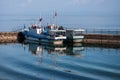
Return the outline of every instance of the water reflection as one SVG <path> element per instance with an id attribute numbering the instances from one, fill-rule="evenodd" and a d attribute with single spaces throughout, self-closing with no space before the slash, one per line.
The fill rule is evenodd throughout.
<path id="1" fill-rule="evenodd" d="M 24 44 L 22 45 L 27 45 L 29 49 L 29 52 L 30 50 L 32 54 L 37 55 L 43 55 L 45 50 L 46 52 L 47 50 L 47 54 L 49 54 L 56 55 L 56 54 L 60 56 L 64 56 L 69 55 L 79 57 L 83 56 L 82 55 L 81 51 L 85 50 L 83 49 L 85 48 L 81 45 L 83 44 L 78 43 L 80 44 L 76 44 L 68 45 L 69 44 L 59 45 L 45 44 L 41 44 L 33 42 L 28 41 L 24 41 Z"/>
<path id="2" fill-rule="evenodd" d="M 84 50 L 84 46 L 83 48 L 82 44 L 73 44 L 71 45 L 65 45 L 67 46 L 66 53 L 66 54 L 78 57 L 82 57 L 83 56 L 82 51 Z"/>
<path id="3" fill-rule="evenodd" d="M 120 78 L 120 49 L 101 47 L 87 46 L 80 44 L 74 44 L 70 45 L 66 44 L 62 45 L 56 45 L 42 44 L 29 42 L 25 41 L 27 42 L 23 42 L 23 47 L 21 47 L 21 44 L 13 44 L 1 45 L 0 48 L 0 52 L 1 54 L 0 59 L 1 63 L 0 68 L 0 80 L 3 79 L 10 80 L 8 79 L 16 80 L 17 78 L 20 80 L 111 80 L 109 79 L 115 80 L 119 80 Z"/>

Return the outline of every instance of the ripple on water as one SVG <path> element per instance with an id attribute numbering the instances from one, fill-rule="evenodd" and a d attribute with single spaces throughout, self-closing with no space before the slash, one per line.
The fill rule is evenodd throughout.
<path id="1" fill-rule="evenodd" d="M 10 45 L 8 45 L 0 46 L 0 55 L 1 53 L 0 60 L 0 79 L 17 80 L 97 80 L 99 79 L 104 80 L 108 79 L 115 80 L 119 80 L 120 78 L 120 64 L 118 63 L 117 63 L 119 59 L 118 58 L 119 54 L 117 57 L 114 53 L 114 49 L 110 49 L 113 53 L 110 54 L 114 54 L 114 55 L 111 56 L 106 53 L 110 53 L 109 52 L 105 51 L 106 54 L 101 56 L 100 55 L 98 52 L 96 54 L 96 50 L 98 51 L 98 49 L 95 50 L 91 49 L 93 48 L 88 48 L 82 51 L 82 55 L 83 54 L 85 55 L 81 57 L 78 57 L 70 55 L 66 55 L 64 56 L 52 54 L 48 54 L 46 49 L 42 50 L 44 51 L 43 55 L 39 57 L 39 56 L 34 55 L 30 52 L 28 45 L 26 49 L 22 48 L 22 45 L 21 48 L 19 43 L 18 47 L 10 47 Z M 112 63 L 109 62 L 109 55 L 112 60 L 113 60 Z M 6 50 L 8 50 L 12 50 L 11 53 Z M 106 58 L 105 56 L 108 56 L 106 60 L 104 58 Z M 90 54 L 91 52 L 95 54 L 94 55 L 92 54 Z M 8 49 L 3 51 L 3 47 L 4 49 Z M 104 60 L 99 61 L 103 58 Z M 13 45 L 15 44 L 11 44 L 11 46 Z M 100 59 L 96 60 L 94 59 Z M 87 52 L 85 51 L 88 50 Z M 92 55 L 93 55 L 93 59 L 92 56 Z M 114 62 L 115 60 L 115 63 L 113 63 Z M 41 63 L 40 61 L 41 59 Z M 21 52 L 18 52 L 19 51 Z"/>

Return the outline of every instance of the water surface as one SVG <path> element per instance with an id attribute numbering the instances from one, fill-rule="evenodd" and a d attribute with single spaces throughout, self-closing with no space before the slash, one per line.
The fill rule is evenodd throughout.
<path id="1" fill-rule="evenodd" d="M 22 44 L 18 43 L 12 43 L 10 44 L 0 44 L 0 79 L 7 80 L 99 80 L 119 80 L 120 78 L 120 49 L 118 48 L 114 48 L 96 47 L 90 47 L 81 45 L 67 45 L 57 46 L 45 44 L 29 43 Z"/>

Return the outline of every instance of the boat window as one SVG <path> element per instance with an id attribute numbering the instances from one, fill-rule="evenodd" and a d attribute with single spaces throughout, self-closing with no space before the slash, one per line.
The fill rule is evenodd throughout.
<path id="1" fill-rule="evenodd" d="M 60 30 L 64 30 L 63 26 L 61 26 L 57 29 Z"/>
<path id="2" fill-rule="evenodd" d="M 65 32 L 56 32 L 56 34 L 61 35 L 65 35 Z"/>
<path id="3" fill-rule="evenodd" d="M 82 31 L 75 31 L 74 34 L 82 34 Z"/>

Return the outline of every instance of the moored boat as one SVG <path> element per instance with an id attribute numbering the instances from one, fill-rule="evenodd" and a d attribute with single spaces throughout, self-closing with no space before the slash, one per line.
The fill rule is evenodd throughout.
<path id="1" fill-rule="evenodd" d="M 24 29 L 24 31 L 22 31 L 25 36 L 26 39 L 37 41 L 43 43 L 43 42 L 53 44 L 63 44 L 63 42 L 66 38 L 66 34 L 65 36 L 66 30 L 61 26 L 59 26 L 55 25 L 57 13 L 55 11 L 54 18 L 54 24 L 52 25 L 48 25 L 45 27 L 44 28 L 41 24 L 42 18 L 39 19 L 40 25 L 41 26 L 36 25 L 32 25 L 31 28 L 30 26 L 28 30 Z"/>
<path id="2" fill-rule="evenodd" d="M 66 30 L 62 29 L 63 30 L 59 29 L 60 27 L 59 26 L 49 25 L 45 27 L 40 27 L 37 25 L 33 25 L 28 29 L 30 30 L 27 30 L 23 31 L 23 35 L 24 34 L 26 39 L 32 40 L 40 42 L 50 43 L 55 44 L 62 44 L 64 39 L 66 39 L 66 35 L 65 34 Z"/>
<path id="3" fill-rule="evenodd" d="M 84 37 L 83 33 L 86 31 L 83 29 L 67 29 L 66 32 L 66 37 L 67 37 L 66 41 L 69 42 L 78 43 L 82 42 L 82 41 Z"/>

